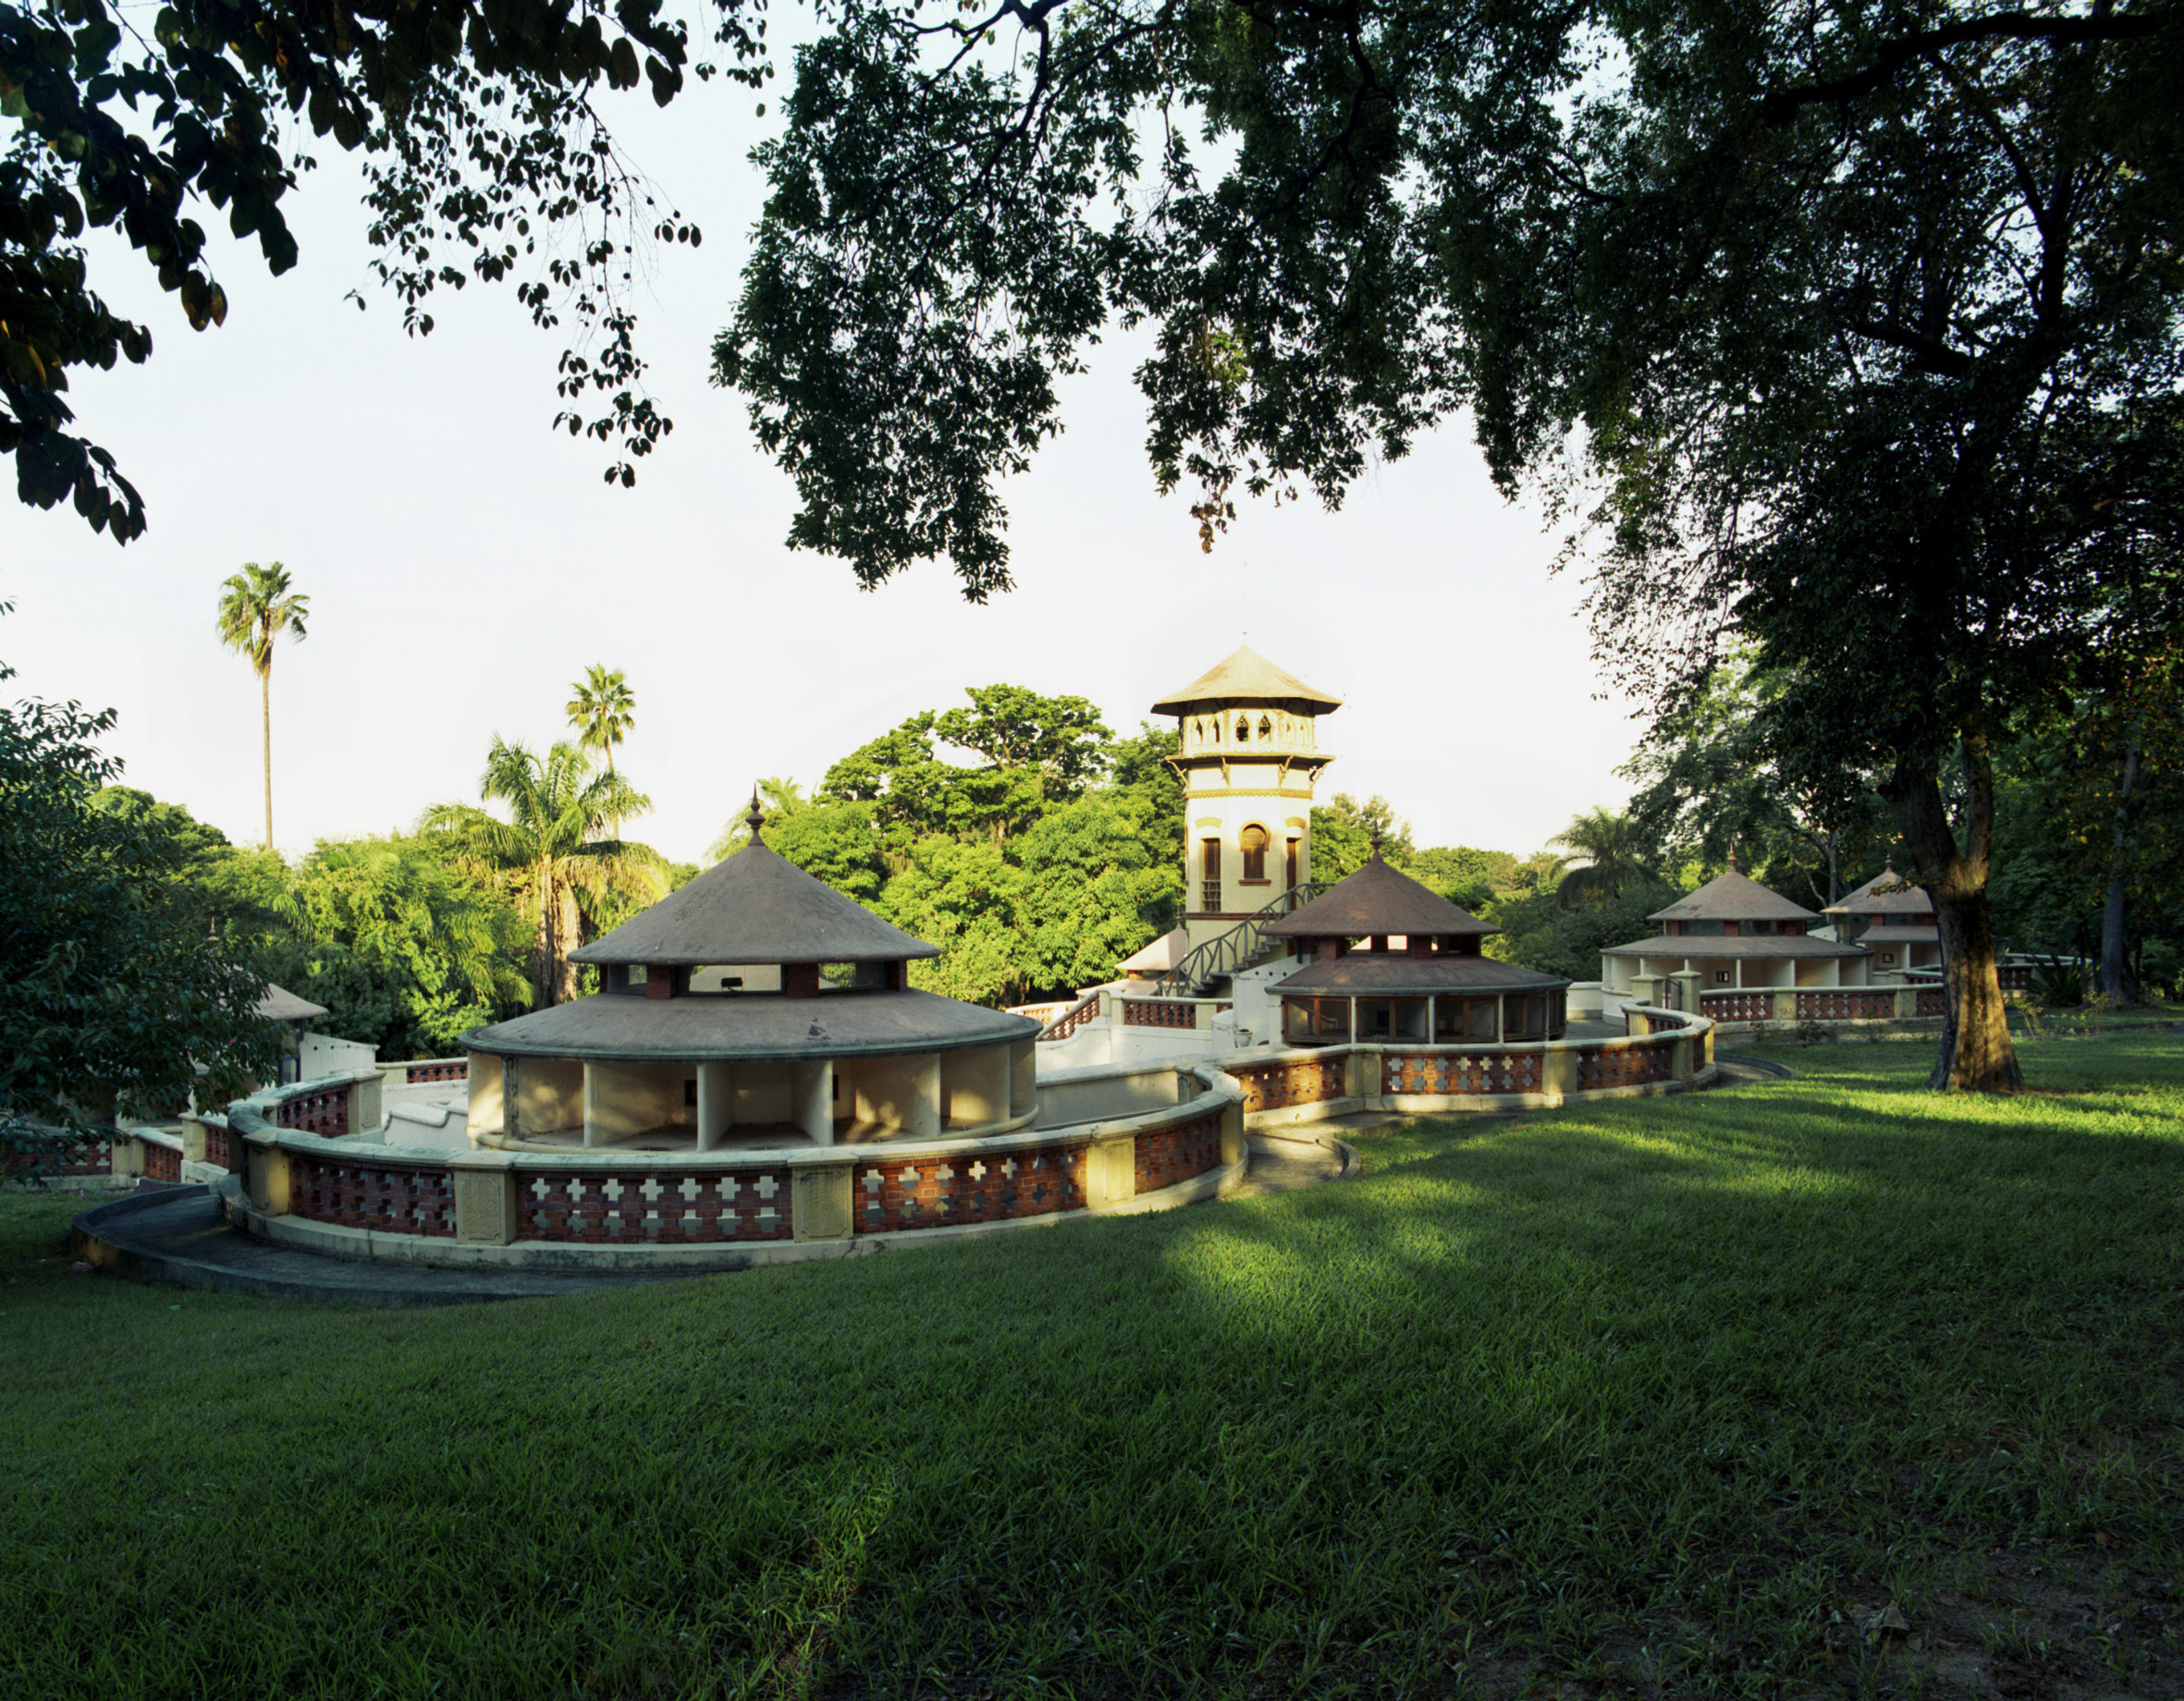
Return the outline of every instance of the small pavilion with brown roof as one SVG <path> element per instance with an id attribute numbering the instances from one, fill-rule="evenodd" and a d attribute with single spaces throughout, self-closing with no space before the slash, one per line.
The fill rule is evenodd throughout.
<path id="1" fill-rule="evenodd" d="M 1480 941 L 1499 931 L 1384 862 L 1377 845 L 1365 866 L 1264 930 L 1268 936 L 1291 940 L 1307 964 L 1269 989 L 1282 999 L 1283 1042 L 1301 1045 L 1367 1041 L 1481 1043 L 1562 1038 L 1565 1031 L 1568 980 L 1483 956 Z"/>
<path id="2" fill-rule="evenodd" d="M 1931 898 L 1923 887 L 1908 882 L 1893 869 L 1892 860 L 1880 874 L 1822 912 L 1833 923 L 1831 930 L 1837 939 L 1860 946 L 1871 953 L 1870 973 L 1875 980 L 1900 978 L 1904 971 L 1942 968 L 1942 948 Z"/>
<path id="3" fill-rule="evenodd" d="M 471 1139 L 480 1145 L 619 1145 L 638 1150 L 759 1148 L 1003 1132 L 1027 1125 L 1035 1115 L 1033 1021 L 910 987 L 907 963 L 939 953 L 799 869 L 760 840 L 755 805 L 750 844 L 571 957 L 604 970 L 602 992 L 468 1033 Z"/>
<path id="4" fill-rule="evenodd" d="M 258 1018 L 279 1024 L 285 1031 L 281 1037 L 282 1055 L 277 1064 L 277 1081 L 284 1085 L 301 1078 L 301 1049 L 313 1022 L 328 1014 L 328 1010 L 269 982 L 252 1011 Z"/>
<path id="5" fill-rule="evenodd" d="M 1750 988 L 1825 988 L 1867 985 L 1867 953 L 1859 947 L 1810 935 L 1809 930 L 1821 917 L 1732 869 L 1648 918 L 1663 924 L 1659 935 L 1602 950 L 1602 990 L 1607 996 L 1649 1002 L 1665 996 L 1664 984 L 1674 975 L 1696 974 L 1699 992 Z"/>

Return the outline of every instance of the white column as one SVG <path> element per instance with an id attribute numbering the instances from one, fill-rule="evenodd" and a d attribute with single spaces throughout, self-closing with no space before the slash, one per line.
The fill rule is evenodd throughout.
<path id="1" fill-rule="evenodd" d="M 1494 998 L 1495 1022 L 1495 1043 L 1499 1045 L 1504 1042 L 1506 1006 L 1506 994 L 1497 994 Z"/>
<path id="2" fill-rule="evenodd" d="M 601 1083 L 597 1071 L 592 1063 L 586 1061 L 583 1065 L 583 1144 L 588 1147 L 602 1144 L 606 1135 L 601 1125 Z"/>
<path id="3" fill-rule="evenodd" d="M 733 1121 L 733 1086 L 729 1065 L 723 1061 L 707 1061 L 697 1064 L 697 1107 L 696 1149 L 702 1152 L 715 1149 Z"/>
<path id="4" fill-rule="evenodd" d="M 834 1142 L 833 1095 L 833 1067 L 830 1060 L 823 1059 L 816 1061 L 801 1061 L 795 1066 L 794 1098 L 797 1124 L 816 1145 L 831 1145 Z"/>
<path id="5" fill-rule="evenodd" d="M 903 1132 L 911 1138 L 939 1138 L 943 1130 L 943 1111 L 941 1065 L 939 1053 L 912 1061 Z"/>

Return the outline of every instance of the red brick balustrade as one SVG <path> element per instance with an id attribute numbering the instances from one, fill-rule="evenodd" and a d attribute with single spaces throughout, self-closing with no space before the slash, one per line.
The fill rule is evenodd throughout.
<path id="1" fill-rule="evenodd" d="M 1098 996 L 1096 992 L 1064 1011 L 1037 1035 L 1037 1040 L 1043 1042 L 1066 1040 L 1085 1022 L 1096 1019 L 1099 1007 Z"/>
<path id="2" fill-rule="evenodd" d="M 1123 1024 L 1129 1026 L 1191 1030 L 1196 1027 L 1196 1005 L 1183 999 L 1123 999 Z"/>
<path id="3" fill-rule="evenodd" d="M 1541 1090 L 1545 1055 L 1538 1047 L 1527 1050 L 1429 1054 L 1406 1053 L 1383 1055 L 1381 1093 L 1388 1095 L 1464 1095 L 1537 1093 Z"/>
<path id="4" fill-rule="evenodd" d="M 1717 1022 L 1751 1022 L 1773 1021 L 1773 997 L 1770 990 L 1741 990 L 1725 992 L 1702 992 L 1700 996 L 1700 1013 Z"/>
<path id="5" fill-rule="evenodd" d="M 31 1151 L 18 1150 L 0 1157 L 0 1176 L 29 1171 L 37 1165 L 47 1178 L 55 1178 L 104 1175 L 112 1172 L 112 1143 L 104 1136 L 87 1143 L 55 1143 L 41 1167 L 40 1155 Z"/>
<path id="6" fill-rule="evenodd" d="M 1797 997 L 1797 1015 L 1801 1020 L 1878 1020 L 1894 1018 L 1896 1011 L 1896 996 L 1893 989 L 1818 989 L 1798 991 Z"/>
<path id="7" fill-rule="evenodd" d="M 400 1164 L 367 1159 L 332 1158 L 295 1152 L 289 1157 L 290 1210 L 297 1217 L 370 1231 L 453 1238 L 456 1225 L 450 1172 L 442 1166 Z"/>
<path id="8" fill-rule="evenodd" d="M 1037 1146 L 985 1153 L 858 1161 L 853 1175 L 853 1212 L 854 1233 L 866 1234 L 992 1221 L 1084 1208 L 1086 1202 L 1086 1140 L 1080 1139 Z"/>
<path id="9" fill-rule="evenodd" d="M 2006 991 L 2031 991 L 2033 970 L 2029 965 L 2016 964 L 1998 965 L 1997 973 L 1999 990 Z"/>
<path id="10" fill-rule="evenodd" d="M 1915 997 L 1915 1014 L 1921 1017 L 1942 1017 L 1947 1015 L 1947 997 L 1945 988 L 1934 987 L 1921 987 L 1917 990 Z"/>
<path id="11" fill-rule="evenodd" d="M 277 1126 L 330 1137 L 349 1134 L 349 1087 L 344 1086 L 293 1095 L 277 1104 L 270 1120 Z"/>
<path id="12" fill-rule="evenodd" d="M 527 1169 L 518 1172 L 521 1240 L 602 1244 L 693 1244 L 791 1240 L 791 1171 L 782 1163 L 727 1170 L 590 1169 L 540 1172 Z"/>
<path id="13" fill-rule="evenodd" d="M 178 1183 L 181 1180 L 182 1155 L 178 1149 L 147 1141 L 140 1142 L 143 1155 L 145 1177 L 153 1181 Z"/>
<path id="14" fill-rule="evenodd" d="M 1604 1090 L 1649 1084 L 1673 1079 L 1674 1048 L 1673 1045 L 1586 1047 L 1577 1051 L 1575 1084 L 1577 1091 Z"/>
<path id="15" fill-rule="evenodd" d="M 204 1162 L 225 1167 L 230 1163 L 229 1132 L 226 1127 L 202 1124 L 204 1134 Z"/>
<path id="16" fill-rule="evenodd" d="M 1139 1134 L 1135 1141 L 1135 1193 L 1143 1194 L 1191 1181 L 1221 1162 L 1221 1112 L 1218 1110 L 1193 1121 Z"/>
<path id="17" fill-rule="evenodd" d="M 406 1067 L 406 1082 L 411 1084 L 424 1083 L 467 1081 L 468 1063 L 466 1059 L 443 1059 L 409 1063 Z"/>
<path id="18" fill-rule="evenodd" d="M 1245 1114 L 1342 1098 L 1346 1095 L 1345 1058 L 1339 1056 L 1256 1065 L 1228 1064 L 1227 1071 L 1244 1088 Z"/>

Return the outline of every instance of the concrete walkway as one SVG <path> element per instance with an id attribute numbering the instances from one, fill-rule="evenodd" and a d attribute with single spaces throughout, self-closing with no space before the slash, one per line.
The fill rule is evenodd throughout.
<path id="1" fill-rule="evenodd" d="M 285 1298 L 394 1306 L 434 1305 L 536 1297 L 693 1279 L 691 1274 L 650 1275 L 460 1270 L 334 1259 L 263 1242 L 226 1226 L 211 1188 L 184 1185 L 134 1193 L 78 1214 L 70 1234 L 78 1257 L 133 1279 L 188 1288 Z"/>

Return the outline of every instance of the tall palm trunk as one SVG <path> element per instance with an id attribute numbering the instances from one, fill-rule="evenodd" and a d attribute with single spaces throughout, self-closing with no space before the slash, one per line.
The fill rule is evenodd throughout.
<path id="1" fill-rule="evenodd" d="M 270 711 L 269 690 L 270 667 L 260 669 L 262 694 L 262 744 L 265 838 L 265 849 L 269 851 L 274 849 L 274 837 L 270 744 Z"/>
<path id="2" fill-rule="evenodd" d="M 559 906 L 550 863 L 542 860 L 536 869 L 534 895 L 539 907 L 536 955 L 533 982 L 534 1008 L 544 1010 L 555 1002 L 558 961 L 557 928 Z"/>

